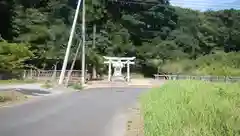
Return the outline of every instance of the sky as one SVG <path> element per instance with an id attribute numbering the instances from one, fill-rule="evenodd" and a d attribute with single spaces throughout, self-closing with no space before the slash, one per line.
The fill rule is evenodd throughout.
<path id="1" fill-rule="evenodd" d="M 228 8 L 240 9 L 240 0 L 170 0 L 170 3 L 175 6 L 178 6 L 186 8 L 190 8 L 192 9 L 204 11 L 209 9 L 213 10 L 230 9 Z"/>

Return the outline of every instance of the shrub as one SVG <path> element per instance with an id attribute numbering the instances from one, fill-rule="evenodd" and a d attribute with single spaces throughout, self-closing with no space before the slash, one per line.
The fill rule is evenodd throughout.
<path id="1" fill-rule="evenodd" d="M 24 67 L 24 63 L 22 63 L 35 55 L 32 54 L 34 53 L 30 51 L 28 46 L 26 44 L 18 43 L 9 43 L 5 41 L 1 41 L 0 44 L 0 68 L 1 72 L 11 72 L 15 70 L 18 70 Z"/>
<path id="2" fill-rule="evenodd" d="M 69 84 L 68 86 L 74 88 L 72 89 L 81 90 L 83 89 L 83 86 L 79 83 L 71 83 L 73 84 Z"/>
<path id="3" fill-rule="evenodd" d="M 239 93 L 240 84 L 211 83 L 207 82 L 199 81 L 172 81 L 167 83 L 160 88 L 153 89 L 142 96 L 141 99 L 142 109 L 144 113 L 144 122 L 145 136 L 230 136 L 239 135 L 240 129 L 240 109 L 239 105 L 240 101 L 240 91 Z"/>

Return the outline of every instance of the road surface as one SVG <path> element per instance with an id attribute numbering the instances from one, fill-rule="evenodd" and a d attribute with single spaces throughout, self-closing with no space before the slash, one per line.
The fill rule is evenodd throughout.
<path id="1" fill-rule="evenodd" d="M 3 136 L 120 136 L 123 131 L 126 121 L 123 112 L 124 114 L 125 109 L 135 102 L 139 94 L 148 89 L 132 88 L 105 88 L 99 89 L 90 89 L 85 91 L 69 93 L 55 96 L 45 97 L 40 98 L 41 100 L 36 101 L 27 103 L 13 107 L 3 108 L 0 109 L 0 135 Z"/>

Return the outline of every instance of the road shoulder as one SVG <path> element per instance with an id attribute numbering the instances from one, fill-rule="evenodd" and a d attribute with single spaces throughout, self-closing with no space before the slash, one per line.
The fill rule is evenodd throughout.
<path id="1" fill-rule="evenodd" d="M 143 117 L 140 111 L 140 107 L 138 103 L 136 106 L 135 104 L 135 107 L 129 109 L 129 110 L 127 118 L 126 128 L 125 135 L 123 136 L 144 136 L 144 126 Z"/>

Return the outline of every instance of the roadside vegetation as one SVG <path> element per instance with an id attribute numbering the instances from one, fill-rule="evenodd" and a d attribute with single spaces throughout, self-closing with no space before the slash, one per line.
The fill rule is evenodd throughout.
<path id="1" fill-rule="evenodd" d="M 9 80 L 0 80 L 0 84 L 16 84 L 29 83 L 34 83 L 37 81 L 33 80 L 20 80 L 16 79 L 13 79 Z"/>
<path id="2" fill-rule="evenodd" d="M 83 88 L 82 84 L 78 83 L 71 83 L 67 86 L 76 90 L 82 90 Z"/>
<path id="3" fill-rule="evenodd" d="M 144 128 L 145 136 L 234 136 L 239 135 L 240 129 L 240 109 L 239 105 L 240 101 L 240 90 L 239 92 L 240 84 L 238 83 L 214 83 L 199 81 L 194 81 L 189 80 L 185 81 L 170 81 L 165 84 L 160 88 L 155 88 L 143 95 L 141 98 L 142 109 L 144 114 Z"/>
<path id="4" fill-rule="evenodd" d="M 10 91 L 1 91 L 0 94 L 0 107 L 4 105 L 9 104 L 15 103 L 26 100 L 28 97 L 25 95 L 19 92 L 12 90 Z"/>

